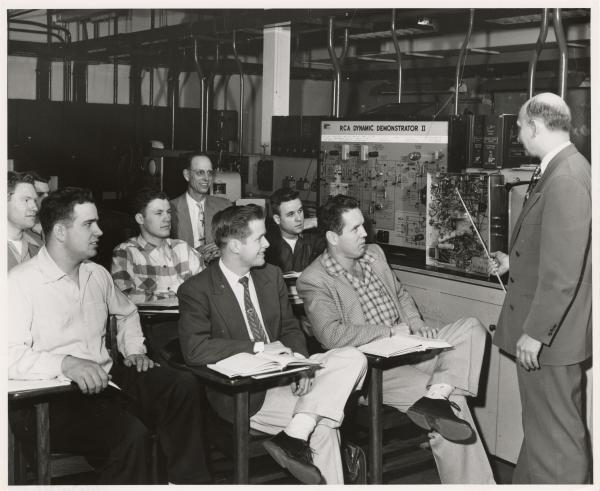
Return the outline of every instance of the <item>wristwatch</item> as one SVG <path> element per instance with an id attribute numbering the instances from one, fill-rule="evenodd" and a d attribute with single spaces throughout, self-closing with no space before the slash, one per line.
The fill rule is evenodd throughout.
<path id="1" fill-rule="evenodd" d="M 258 353 L 263 352 L 265 348 L 264 345 L 265 343 L 261 341 L 260 342 L 256 342 L 254 343 L 254 347 L 253 349 L 254 353 Z"/>

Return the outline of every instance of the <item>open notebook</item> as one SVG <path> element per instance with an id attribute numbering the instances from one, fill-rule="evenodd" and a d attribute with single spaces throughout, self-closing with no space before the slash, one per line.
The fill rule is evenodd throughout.
<path id="1" fill-rule="evenodd" d="M 432 349 L 439 349 L 452 347 L 452 345 L 444 340 L 427 338 L 416 335 L 404 334 L 396 334 L 392 337 L 379 339 L 358 347 L 359 350 L 365 353 L 385 357 L 390 357 L 410 353 L 424 351 Z"/>
<path id="2" fill-rule="evenodd" d="M 314 366 L 318 367 L 322 366 L 319 362 L 304 358 L 298 358 L 292 355 L 262 352 L 257 354 L 243 353 L 239 353 L 224 359 L 214 364 L 207 364 L 208 367 L 231 378 L 239 376 L 252 376 L 269 373 L 277 373 L 285 370 L 302 368 Z"/>

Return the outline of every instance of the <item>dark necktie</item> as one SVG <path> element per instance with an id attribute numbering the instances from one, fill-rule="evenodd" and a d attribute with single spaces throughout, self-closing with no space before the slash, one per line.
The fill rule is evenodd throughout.
<path id="1" fill-rule="evenodd" d="M 264 330 L 261 325 L 258 315 L 254 307 L 251 299 L 249 290 L 248 277 L 244 276 L 238 280 L 244 286 L 244 305 L 249 326 L 255 342 L 266 342 L 267 340 Z"/>
<path id="2" fill-rule="evenodd" d="M 526 203 L 529 197 L 533 191 L 535 187 L 541 176 L 541 167 L 539 164 L 534 171 L 531 178 L 530 182 L 524 197 L 524 204 Z"/>
<path id="3" fill-rule="evenodd" d="M 205 218 L 204 209 L 202 203 L 196 203 L 199 209 L 197 226 L 198 228 L 198 246 L 196 247 L 201 247 L 205 245 Z"/>

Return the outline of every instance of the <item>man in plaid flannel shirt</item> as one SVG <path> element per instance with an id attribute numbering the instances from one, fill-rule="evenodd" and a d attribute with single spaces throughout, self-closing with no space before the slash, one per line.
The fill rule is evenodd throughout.
<path id="1" fill-rule="evenodd" d="M 483 484 L 495 483 L 486 453 L 476 429 L 465 396 L 476 396 L 485 343 L 486 331 L 476 318 L 463 318 L 439 329 L 426 326 L 412 298 L 389 267 L 382 249 L 374 244 L 367 245 L 363 216 L 356 200 L 339 194 L 331 199 L 320 209 L 318 226 L 324 231 L 328 248 L 305 269 L 297 282 L 297 289 L 316 338 L 327 349 L 362 345 L 381 338 L 387 338 L 397 333 L 407 333 L 447 340 L 454 347 L 448 350 L 418 354 L 416 363 L 409 363 L 386 370 L 383 375 L 383 402 L 405 413 L 418 425 L 430 431 L 430 443 L 442 484 L 474 483 Z"/>
<path id="2" fill-rule="evenodd" d="M 171 210 L 167 195 L 161 191 L 150 189 L 142 189 L 134 199 L 135 219 L 140 228 L 140 235 L 118 245 L 113 251 L 111 273 L 116 286 L 136 303 L 148 300 L 153 297 L 163 298 L 175 296 L 178 288 L 187 278 L 201 271 L 204 267 L 203 257 L 184 241 L 170 238 L 171 222 Z"/>

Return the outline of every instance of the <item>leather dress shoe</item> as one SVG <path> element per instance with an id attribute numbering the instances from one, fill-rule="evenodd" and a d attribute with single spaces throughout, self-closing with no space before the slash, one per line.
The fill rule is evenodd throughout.
<path id="1" fill-rule="evenodd" d="M 422 397 L 407 410 L 407 416 L 418 426 L 424 429 L 436 431 L 446 439 L 455 442 L 462 442 L 471 439 L 474 435 L 474 431 L 468 422 L 456 416 L 452 410 L 452 406 L 459 410 L 458 405 L 446 399 L 435 399 L 427 397 Z"/>
<path id="2" fill-rule="evenodd" d="M 280 466 L 287 469 L 295 477 L 304 484 L 319 484 L 324 482 L 323 478 L 319 470 L 312 462 L 312 451 L 307 441 L 291 437 L 282 431 L 263 443 L 266 450 Z"/>

